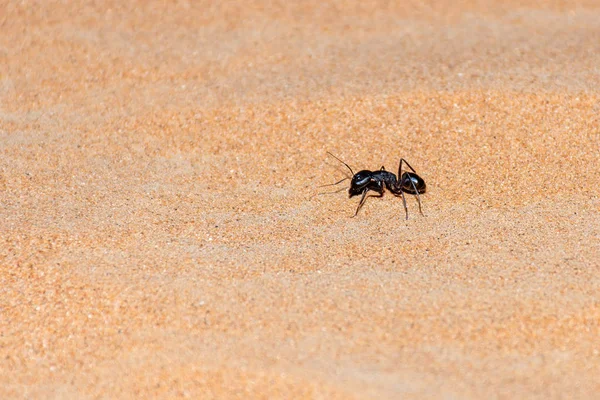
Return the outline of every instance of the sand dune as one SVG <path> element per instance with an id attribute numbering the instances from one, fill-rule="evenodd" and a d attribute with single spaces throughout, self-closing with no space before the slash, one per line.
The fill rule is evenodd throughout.
<path id="1" fill-rule="evenodd" d="M 600 9 L 596 3 L 494 2 L 407 2 L 397 6 L 385 1 L 221 2 L 8 2 L 0 10 L 0 171 L 0 394 L 2 398 L 474 398 L 596 398 L 600 390 L 600 173 L 598 168 L 600 144 Z M 345 192 L 316 196 L 320 185 L 336 182 L 349 171 L 325 152 L 330 151 L 355 169 L 395 169 L 403 156 L 428 183 L 421 216 L 415 198 L 408 196 L 409 219 L 405 221 L 402 201 L 390 193 L 369 199 L 353 219 L 358 200 Z"/>

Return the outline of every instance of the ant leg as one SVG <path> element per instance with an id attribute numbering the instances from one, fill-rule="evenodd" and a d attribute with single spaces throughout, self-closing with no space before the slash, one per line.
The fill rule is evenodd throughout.
<path id="1" fill-rule="evenodd" d="M 418 200 L 419 208 L 420 213 L 424 216 L 423 212 L 422 211 L 420 196 L 415 184 L 414 183 L 414 182 L 411 178 L 410 180 L 411 184 L 416 194 Z"/>
<path id="2" fill-rule="evenodd" d="M 366 200 L 366 196 L 369 191 L 369 189 L 365 189 L 365 191 L 364 191 L 358 206 L 354 215 L 352 216 L 354 217 L 357 215 L 360 209 L 363 205 Z"/>
<path id="3" fill-rule="evenodd" d="M 405 159 L 401 158 L 399 164 L 398 174 L 398 178 L 399 182 L 401 180 L 402 172 L 402 164 L 404 160 Z"/>
<path id="4" fill-rule="evenodd" d="M 403 202 L 403 203 L 405 210 L 406 216 L 406 220 L 408 220 L 408 211 L 407 204 L 405 198 L 404 192 L 402 191 L 401 190 L 401 195 Z"/>
<path id="5" fill-rule="evenodd" d="M 368 196 L 371 197 L 382 197 L 383 195 L 383 190 L 382 188 L 380 193 L 378 190 L 370 189 L 366 189 L 363 193 L 363 195 L 355 213 L 353 217 L 355 217 L 358 213 L 361 208 L 365 202 L 367 197 L 368 197 L 367 194 L 369 191 L 369 190 L 373 190 L 377 192 L 378 194 L 379 195 Z"/>
<path id="6" fill-rule="evenodd" d="M 405 159 L 401 158 L 400 160 L 399 167 L 398 178 L 399 180 L 402 175 L 402 163 L 406 163 L 406 164 L 410 169 L 412 172 L 416 174 L 416 171 L 412 167 Z"/>

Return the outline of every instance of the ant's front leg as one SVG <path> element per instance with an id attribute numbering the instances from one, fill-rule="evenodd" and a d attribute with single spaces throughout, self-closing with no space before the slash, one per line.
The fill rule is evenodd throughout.
<path id="1" fill-rule="evenodd" d="M 358 213 L 359 211 L 365 202 L 367 197 L 367 193 L 371 190 L 375 190 L 373 189 L 366 188 L 365 191 L 364 191 L 359 204 L 354 215 L 352 216 L 355 217 Z M 381 188 L 381 191 L 377 190 L 378 195 L 373 197 L 382 197 L 383 195 L 383 188 Z"/>
<path id="2" fill-rule="evenodd" d="M 354 217 L 357 215 L 360 209 L 363 205 L 366 200 L 367 192 L 368 194 L 369 190 L 370 189 L 366 188 L 365 189 L 362 196 L 358 206 L 354 215 L 352 216 Z"/>

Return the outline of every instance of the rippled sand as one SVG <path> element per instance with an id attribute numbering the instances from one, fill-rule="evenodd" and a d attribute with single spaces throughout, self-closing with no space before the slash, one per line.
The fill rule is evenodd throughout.
<path id="1" fill-rule="evenodd" d="M 600 9 L 598 3 L 518 2 L 422 2 L 352 1 L 126 2 L 7 2 L 0 14 L 0 390 L 1 398 L 341 398 L 529 398 L 596 398 L 600 390 Z M 358 200 L 341 193 L 318 196 L 319 186 L 340 180 L 349 171 L 325 152 L 332 152 L 355 169 L 396 169 L 400 157 L 406 158 L 428 184 L 420 216 L 415 198 L 408 196 L 410 219 L 406 222 L 400 197 L 369 198 L 358 215 L 352 219 Z"/>

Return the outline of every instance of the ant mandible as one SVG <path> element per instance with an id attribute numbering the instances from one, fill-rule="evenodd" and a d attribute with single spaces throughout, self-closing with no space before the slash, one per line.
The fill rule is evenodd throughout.
<path id="1" fill-rule="evenodd" d="M 406 219 L 408 219 L 408 210 L 404 193 L 406 193 L 417 196 L 420 214 L 424 215 L 421 207 L 420 194 L 426 193 L 426 183 L 405 159 L 401 158 L 399 163 L 398 176 L 386 170 L 383 165 L 379 171 L 361 170 L 355 174 L 350 166 L 340 159 L 328 151 L 327 153 L 331 156 L 338 160 L 348 168 L 352 174 L 351 182 L 349 190 L 349 197 L 351 197 L 362 194 L 362 196 L 355 213 L 353 217 L 357 215 L 366 200 L 368 191 L 373 191 L 379 194 L 377 197 L 382 197 L 384 192 L 384 187 L 396 196 L 401 195 L 406 214 Z M 413 172 L 402 172 L 403 162 Z M 335 183 L 323 186 L 331 186 L 336 185 L 348 179 L 347 177 Z M 400 177 L 400 180 L 396 177 Z"/>

